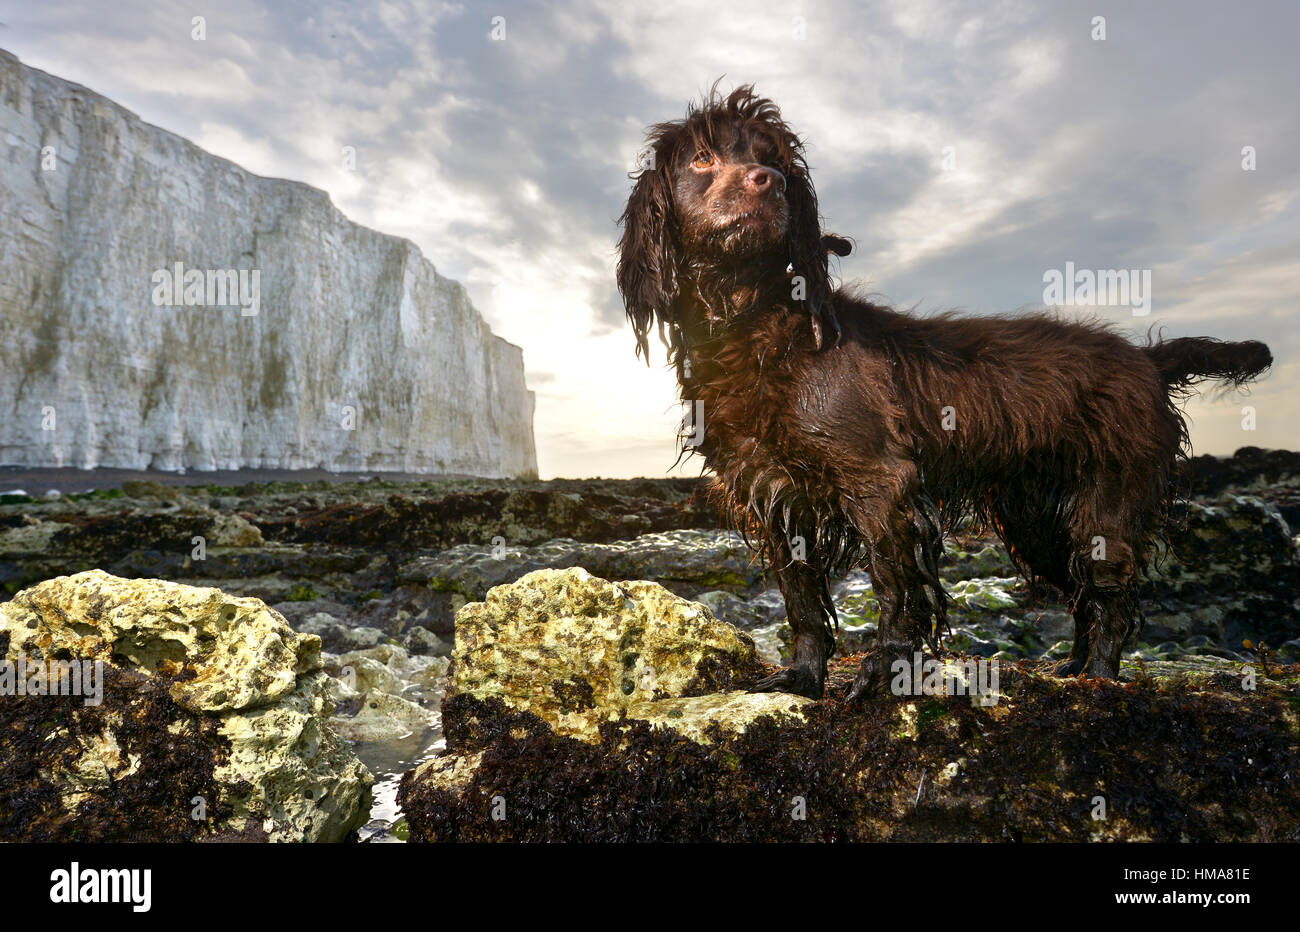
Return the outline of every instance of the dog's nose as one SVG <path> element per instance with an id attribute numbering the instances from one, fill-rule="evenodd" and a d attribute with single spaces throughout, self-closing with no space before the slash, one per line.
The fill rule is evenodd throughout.
<path id="1" fill-rule="evenodd" d="M 779 171 L 765 166 L 758 166 L 749 170 L 744 177 L 743 182 L 744 189 L 749 193 L 763 195 L 774 189 L 779 193 L 783 192 L 785 188 L 785 178 Z"/>

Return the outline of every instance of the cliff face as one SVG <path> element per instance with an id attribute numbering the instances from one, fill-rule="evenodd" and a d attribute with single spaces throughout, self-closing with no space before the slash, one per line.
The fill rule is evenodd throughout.
<path id="1" fill-rule="evenodd" d="M 0 49 L 0 464 L 164 469 L 306 468 L 513 475 L 536 472 L 532 394 L 525 384 L 521 349 L 493 335 L 459 283 L 441 277 L 412 243 L 353 224 L 336 209 L 325 192 L 296 182 L 258 177 L 155 126 L 93 92 L 26 66 Z"/>

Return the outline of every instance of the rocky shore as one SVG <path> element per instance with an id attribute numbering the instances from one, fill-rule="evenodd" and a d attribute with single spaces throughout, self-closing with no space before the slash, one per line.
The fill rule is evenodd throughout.
<path id="1" fill-rule="evenodd" d="M 1000 700 L 987 707 L 953 695 L 882 701 L 856 711 L 840 704 L 836 687 L 872 642 L 878 612 L 867 575 L 855 572 L 834 587 L 842 624 L 831 693 L 820 703 L 742 691 L 787 649 L 780 593 L 736 537 L 721 529 L 696 480 L 448 480 L 165 485 L 143 479 L 80 494 L 0 496 L 0 654 L 105 661 L 105 705 L 0 694 L 0 745 L 8 750 L 0 783 L 0 838 L 119 838 L 144 830 L 175 838 L 395 839 L 838 838 L 1298 838 L 1293 793 L 1300 699 L 1300 454 L 1245 449 L 1229 460 L 1196 459 L 1193 492 L 1144 596 L 1148 623 L 1128 652 L 1122 684 L 1057 680 L 1045 668 L 1068 651 L 1073 624 L 1057 593 L 1030 591 L 994 540 L 969 532 L 950 540 L 941 574 L 954 599 L 952 659 L 996 659 L 1001 666 Z M 270 791 L 271 775 L 228 778 L 241 756 L 236 718 L 270 721 L 284 715 L 281 782 L 333 814 L 309 820 Z M 205 706 L 187 686 L 220 669 L 239 683 L 232 656 L 262 670 L 257 645 L 279 639 L 279 678 Z M 142 821 L 107 815 L 129 809 L 163 813 Z M 1095 796 L 1110 808 L 1107 821 L 1092 818 Z M 305 747 L 329 760 L 327 780 Z M 317 773 L 314 790 L 287 777 Z M 228 606 L 243 633 L 230 640 Z M 191 817 L 197 795 L 211 818 Z M 53 720 L 62 739 L 41 743 Z"/>
<path id="2" fill-rule="evenodd" d="M 399 796 L 414 841 L 1225 841 L 1279 841 L 1300 839 L 1300 791 L 1292 777 L 1300 763 L 1300 668 L 1269 668 L 1246 686 L 1238 664 L 1216 658 L 1144 664 L 1128 684 L 1053 678 L 1035 663 L 1009 663 L 994 693 L 973 698 L 943 694 L 876 700 L 862 707 L 744 690 L 756 678 L 754 645 L 743 634 L 651 582 L 612 583 L 574 569 L 538 571 L 458 614 L 454 674 L 443 707 L 448 751 L 404 775 Z M 840 662 L 831 689 L 843 689 L 853 674 L 852 664 Z"/>

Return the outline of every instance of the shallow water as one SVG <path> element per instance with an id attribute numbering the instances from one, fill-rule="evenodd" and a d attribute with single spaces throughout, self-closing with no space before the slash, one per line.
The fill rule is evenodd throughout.
<path id="1" fill-rule="evenodd" d="M 375 776 L 369 820 L 359 831 L 359 840 L 365 842 L 388 843 L 402 843 L 390 830 L 402 815 L 395 799 L 402 774 L 444 751 L 446 744 L 440 722 L 438 726 L 414 733 L 394 742 L 358 742 L 353 744 L 353 751 Z"/>

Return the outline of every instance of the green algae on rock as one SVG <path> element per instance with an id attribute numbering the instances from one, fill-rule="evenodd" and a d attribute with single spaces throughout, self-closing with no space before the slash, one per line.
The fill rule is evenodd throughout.
<path id="1" fill-rule="evenodd" d="M 343 840 L 366 818 L 372 776 L 325 723 L 332 711 L 317 637 L 298 634 L 260 600 L 156 580 L 125 580 L 94 570 L 50 580 L 22 591 L 0 608 L 0 648 L 9 662 L 101 661 L 105 685 L 103 705 L 88 704 L 81 696 L 0 696 L 0 747 L 6 750 L 0 794 L 0 836 L 7 840 L 200 840 L 207 838 L 325 841 Z"/>

